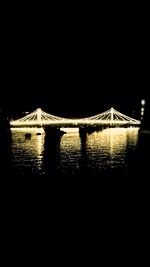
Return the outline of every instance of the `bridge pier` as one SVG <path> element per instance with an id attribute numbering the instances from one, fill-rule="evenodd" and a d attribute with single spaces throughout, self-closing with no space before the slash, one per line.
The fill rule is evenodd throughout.
<path id="1" fill-rule="evenodd" d="M 61 136 L 66 132 L 61 131 L 60 128 L 49 126 L 45 127 L 44 126 L 45 135 L 53 138 L 61 138 Z"/>
<path id="2" fill-rule="evenodd" d="M 96 126 L 97 125 L 93 126 L 85 126 L 79 127 L 79 133 L 83 134 L 84 133 L 88 133 L 88 134 L 92 133 L 96 131 L 101 131 L 106 128 L 108 127 L 104 125 L 100 125 Z"/>

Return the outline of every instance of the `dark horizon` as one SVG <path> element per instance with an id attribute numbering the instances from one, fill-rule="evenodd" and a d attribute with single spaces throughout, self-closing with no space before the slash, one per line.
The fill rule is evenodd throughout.
<path id="1" fill-rule="evenodd" d="M 10 112 L 22 112 L 27 110 L 31 111 L 39 107 L 45 109 L 50 113 L 69 116 L 78 115 L 91 114 L 104 111 L 112 106 L 125 112 L 131 112 L 136 109 L 138 109 L 141 99 L 145 98 L 149 103 L 149 95 L 148 91 L 149 87 L 149 78 L 145 65 L 143 68 L 144 62 L 139 60 L 138 65 L 136 55 L 133 59 L 131 53 L 126 57 L 123 53 L 120 59 L 120 50 L 115 49 L 116 55 L 112 57 L 108 52 L 106 59 L 103 54 L 101 59 L 97 54 L 93 59 L 89 58 L 88 62 L 86 56 L 82 57 L 82 53 L 80 50 L 77 59 L 72 51 L 71 58 L 70 57 L 70 52 L 66 50 L 66 58 L 61 59 L 58 53 L 57 58 L 58 65 L 55 67 L 55 57 L 52 57 L 50 67 L 46 63 L 46 59 L 40 60 L 37 64 L 36 57 L 32 58 L 31 51 L 26 59 L 21 54 L 21 62 L 19 62 L 18 56 L 10 62 L 15 65 L 8 66 L 2 76 L 2 81 L 0 103 L 0 108 L 7 110 Z M 101 62 L 99 67 L 99 65 L 97 61 Z"/>
<path id="2" fill-rule="evenodd" d="M 137 21 L 136 25 L 132 15 L 127 21 L 126 14 L 123 18 L 121 14 L 115 17 L 110 11 L 111 16 L 107 14 L 106 17 L 98 15 L 90 19 L 81 13 L 77 21 L 76 14 L 69 15 L 65 18 L 58 15 L 45 23 L 41 21 L 38 25 L 38 18 L 34 22 L 33 17 L 27 21 L 26 17 L 12 20 L 4 23 L 3 32 L 1 33 L 2 45 L 2 60 L 0 108 L 5 110 L 12 115 L 26 111 L 32 111 L 39 107 L 54 115 L 65 116 L 85 116 L 100 113 L 112 107 L 131 115 L 134 111 L 139 112 L 141 99 L 146 98 L 149 103 L 147 90 L 149 90 L 149 72 L 148 68 L 149 60 L 149 41 L 146 24 Z M 49 16 L 44 19 L 48 20 Z"/>
<path id="3" fill-rule="evenodd" d="M 110 94 L 107 96 L 102 95 L 97 97 L 95 96 L 85 96 L 80 94 L 79 96 L 66 96 L 58 93 L 54 94 L 47 94 L 47 96 L 45 91 L 45 97 L 31 95 L 31 97 L 23 97 L 19 95 L 14 95 L 8 94 L 8 96 L 4 98 L 2 104 L 0 100 L 0 109 L 4 110 L 11 116 L 20 115 L 27 111 L 30 112 L 34 111 L 36 108 L 40 107 L 45 111 L 51 114 L 66 117 L 81 117 L 93 115 L 103 112 L 112 107 L 113 107 L 119 111 L 126 114 L 130 116 L 134 116 L 138 118 L 140 114 L 141 103 L 141 99 L 146 99 L 146 107 L 149 107 L 149 102 L 148 98 L 141 95 L 131 96 L 130 98 L 122 96 L 113 96 Z"/>

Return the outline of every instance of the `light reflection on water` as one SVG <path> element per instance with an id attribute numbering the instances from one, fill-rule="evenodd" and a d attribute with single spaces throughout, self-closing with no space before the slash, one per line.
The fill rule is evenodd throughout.
<path id="1" fill-rule="evenodd" d="M 71 174 L 78 171 L 80 167 L 79 162 L 79 160 L 81 156 L 81 141 L 79 135 L 79 133 L 69 133 L 62 136 L 62 138 L 60 144 L 60 160 L 58 166 L 58 167 L 60 171 L 62 170 L 64 174 L 68 172 Z"/>
<path id="2" fill-rule="evenodd" d="M 127 128 L 109 128 L 111 129 L 106 129 L 101 132 L 94 132 L 93 134 L 89 135 L 88 134 L 87 143 L 87 154 L 89 157 L 89 166 L 90 170 L 92 166 L 93 172 L 95 172 L 100 171 L 107 175 L 113 174 L 113 172 L 120 171 L 119 172 L 119 174 L 127 174 L 128 162 L 128 153 L 132 153 L 136 148 L 138 137 L 138 129 L 136 128 L 131 128 L 133 129 Z"/>
<path id="3" fill-rule="evenodd" d="M 11 143 L 13 162 L 12 160 L 12 165 L 15 170 L 20 174 L 41 174 L 41 171 L 43 163 L 44 143 L 45 139 L 45 135 L 42 133 L 41 135 L 37 135 L 37 131 L 36 130 L 28 129 L 28 131 L 19 131 L 18 129 L 17 131 L 13 130 L 12 133 L 12 143 Z M 31 139 L 30 137 L 26 138 L 25 135 L 26 132 L 31 135 Z"/>
<path id="4" fill-rule="evenodd" d="M 12 168 L 13 172 L 22 175 L 26 174 L 33 175 L 51 175 L 51 173 L 65 175 L 80 174 L 84 175 L 93 174 L 110 176 L 112 175 L 121 174 L 126 175 L 128 172 L 128 167 L 129 161 L 134 155 L 138 139 L 138 128 L 111 128 L 99 132 L 95 132 L 91 134 L 86 134 L 80 137 L 79 133 L 68 133 L 62 136 L 60 142 L 56 143 L 51 140 L 51 142 L 45 143 L 45 134 L 37 135 L 36 131 L 31 130 L 27 133 L 31 133 L 31 138 L 25 138 L 25 133 L 27 132 L 17 130 L 18 131 L 12 130 L 12 141 L 11 145 L 12 157 Z"/>

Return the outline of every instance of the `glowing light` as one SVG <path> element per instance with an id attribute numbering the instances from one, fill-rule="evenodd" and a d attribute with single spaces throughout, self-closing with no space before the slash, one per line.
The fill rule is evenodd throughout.
<path id="1" fill-rule="evenodd" d="M 41 110 L 41 108 L 38 108 L 38 109 L 22 118 L 18 120 L 9 122 L 11 123 L 9 124 L 14 127 L 41 126 L 53 125 L 62 127 L 64 126 L 69 127 L 73 126 L 77 127 L 85 125 L 101 125 L 106 124 L 108 125 L 113 124 L 117 126 L 118 125 L 140 125 L 140 121 L 127 116 L 119 112 L 113 108 L 110 109 L 105 112 L 102 113 L 97 115 L 85 118 L 77 119 L 70 119 L 58 117 L 47 113 Z"/>
<path id="2" fill-rule="evenodd" d="M 9 129 L 13 132 L 21 132 L 28 133 L 26 132 L 35 133 L 45 134 L 45 132 L 43 128 L 41 126 L 40 128 L 36 127 L 14 127 L 16 128 L 11 128 Z"/>
<path id="3" fill-rule="evenodd" d="M 143 119 L 145 108 L 144 109 L 145 102 L 144 98 L 141 102 L 142 105 L 141 110 L 141 120 L 143 120 Z"/>
<path id="4" fill-rule="evenodd" d="M 142 105 L 144 106 L 146 102 L 145 99 L 142 99 L 141 102 Z"/>

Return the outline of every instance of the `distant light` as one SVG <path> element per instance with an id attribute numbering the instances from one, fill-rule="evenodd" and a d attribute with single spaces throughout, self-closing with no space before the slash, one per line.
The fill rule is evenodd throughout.
<path id="1" fill-rule="evenodd" d="M 142 105 L 144 106 L 146 102 L 145 99 L 142 99 L 141 102 Z"/>

